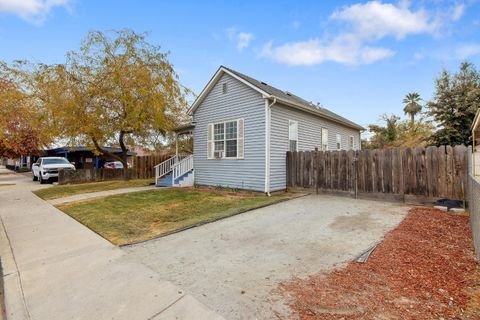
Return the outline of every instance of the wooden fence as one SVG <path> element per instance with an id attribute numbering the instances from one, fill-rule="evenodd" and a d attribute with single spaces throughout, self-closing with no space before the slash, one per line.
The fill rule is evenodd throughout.
<path id="1" fill-rule="evenodd" d="M 133 158 L 133 163 L 132 167 L 135 171 L 135 178 L 140 179 L 155 178 L 154 167 L 157 165 L 171 157 L 173 155 L 167 154 L 162 154 L 158 155 L 139 156 Z"/>
<path id="2" fill-rule="evenodd" d="M 389 195 L 405 202 L 406 196 L 412 196 L 425 200 L 438 198 L 465 199 L 466 178 L 467 174 L 467 148 L 463 146 L 441 146 L 437 147 L 398 148 L 351 151 L 319 151 L 287 152 L 287 185 L 291 188 L 312 188 L 323 191 L 340 192 L 363 196 L 382 196 Z"/>
<path id="3" fill-rule="evenodd" d="M 105 181 L 116 180 L 123 180 L 123 169 L 94 169 L 78 169 L 74 171 L 60 171 L 58 180 L 59 184 L 80 183 Z M 130 179 L 143 179 L 154 178 L 154 166 L 168 159 L 170 155 L 163 154 L 159 155 L 137 156 L 133 158 L 133 164 L 129 171 Z"/>

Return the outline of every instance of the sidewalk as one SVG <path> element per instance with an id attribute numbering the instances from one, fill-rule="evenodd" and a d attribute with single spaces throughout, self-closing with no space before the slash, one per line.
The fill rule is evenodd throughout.
<path id="1" fill-rule="evenodd" d="M 171 283 L 158 278 L 158 274 L 137 261 L 127 256 L 124 252 L 49 204 L 32 194 L 30 190 L 39 186 L 30 182 L 28 178 L 18 175 L 14 179 L 17 185 L 3 186 L 0 190 L 0 251 L 4 274 L 7 316 L 8 320 L 23 319 L 157 319 L 222 319 L 199 302 Z"/>
<path id="2" fill-rule="evenodd" d="M 71 202 L 79 201 L 89 199 L 113 195 L 143 191 L 156 191 L 161 190 L 166 188 L 161 188 L 154 186 L 147 186 L 143 187 L 137 187 L 117 189 L 104 191 L 94 192 L 75 195 L 49 200 L 48 201 L 50 204 L 55 205 Z"/>

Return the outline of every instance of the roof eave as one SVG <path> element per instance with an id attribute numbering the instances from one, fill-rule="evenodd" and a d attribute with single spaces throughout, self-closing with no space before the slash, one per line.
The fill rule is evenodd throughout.
<path id="1" fill-rule="evenodd" d="M 366 129 L 359 125 L 348 123 L 321 113 L 306 107 L 302 105 L 291 102 L 275 96 L 271 97 L 274 98 L 278 101 L 289 106 L 295 107 L 299 109 L 307 112 L 317 116 L 322 117 L 327 119 L 338 123 L 361 131 L 365 131 Z"/>
<path id="2" fill-rule="evenodd" d="M 193 113 L 198 107 L 215 85 L 224 73 L 229 75 L 253 89 L 261 94 L 265 98 L 271 97 L 271 95 L 254 85 L 242 78 L 232 72 L 223 66 L 220 66 L 218 70 L 215 73 L 199 95 L 193 103 L 187 112 L 188 115 L 192 115 Z"/>

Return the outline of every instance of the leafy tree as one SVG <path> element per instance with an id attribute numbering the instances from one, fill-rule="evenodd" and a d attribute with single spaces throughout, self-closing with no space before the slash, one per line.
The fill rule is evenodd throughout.
<path id="1" fill-rule="evenodd" d="M 138 34 L 129 30 L 111 31 L 112 37 L 100 31 L 91 31 L 83 41 L 78 51 L 72 51 L 67 54 L 65 63 L 53 65 L 34 65 L 22 63 L 11 69 L 21 76 L 30 87 L 33 95 L 40 101 L 51 120 L 48 129 L 63 139 L 67 139 L 72 146 L 84 145 L 101 154 L 105 154 L 122 162 L 125 169 L 125 178 L 128 178 L 127 153 L 134 145 L 141 146 L 148 145 L 157 136 L 164 135 L 181 120 L 187 106 L 186 95 L 190 92 L 179 83 L 177 74 L 167 58 L 167 53 L 160 52 L 160 47 L 148 43 L 145 38 L 145 34 Z M 121 155 L 111 153 L 103 147 L 108 145 L 121 147 Z"/>
<path id="2" fill-rule="evenodd" d="M 41 131 L 39 124 L 41 120 L 38 116 L 37 111 L 29 95 L 24 93 L 12 82 L 4 77 L 3 71 L 1 72 L 0 79 L 0 157 L 16 158 L 22 155 L 37 154 L 39 150 L 50 142 L 50 138 L 46 133 Z"/>
<path id="3" fill-rule="evenodd" d="M 394 144 L 394 146 L 399 147 L 409 147 L 424 146 L 428 145 L 430 137 L 431 137 L 434 131 L 434 127 L 432 123 L 423 119 L 419 119 L 413 123 L 413 127 L 411 121 L 406 120 L 398 122 L 397 127 L 397 139 Z"/>
<path id="4" fill-rule="evenodd" d="M 370 140 L 363 143 L 362 147 L 367 148 L 403 147 L 412 147 L 426 145 L 429 139 L 433 133 L 434 127 L 431 122 L 426 121 L 422 118 L 412 124 L 410 120 L 402 120 L 396 115 L 387 116 L 382 114 L 381 119 L 386 125 L 370 125 L 369 130 L 373 135 Z"/>
<path id="5" fill-rule="evenodd" d="M 460 66 L 460 70 L 453 75 L 444 69 L 436 80 L 436 89 L 433 99 L 427 105 L 429 114 L 437 124 L 438 129 L 433 135 L 431 140 L 434 145 L 457 145 L 462 144 L 467 145 L 471 143 L 471 134 L 470 129 L 476 111 L 480 106 L 480 75 L 473 64 L 464 61 Z"/>
<path id="6" fill-rule="evenodd" d="M 395 115 L 391 115 L 383 114 L 380 118 L 381 121 L 385 122 L 386 125 L 384 126 L 373 124 L 368 126 L 368 130 L 374 135 L 370 139 L 369 148 L 383 148 L 388 146 L 392 146 L 395 142 L 397 138 L 397 123 L 400 118 Z"/>
<path id="7" fill-rule="evenodd" d="M 415 116 L 421 112 L 422 108 L 422 107 L 419 103 L 421 99 L 420 94 L 416 92 L 411 92 L 413 93 L 408 93 L 403 100 L 403 102 L 405 106 L 403 110 L 405 114 L 410 116 L 410 123 L 413 128 L 415 121 Z"/>

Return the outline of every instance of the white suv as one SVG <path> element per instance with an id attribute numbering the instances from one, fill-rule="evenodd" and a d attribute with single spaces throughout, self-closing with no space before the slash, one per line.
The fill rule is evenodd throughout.
<path id="1" fill-rule="evenodd" d="M 69 162 L 66 158 L 60 157 L 40 157 L 37 162 L 33 164 L 32 169 L 32 175 L 33 181 L 39 180 L 41 184 L 42 184 L 49 180 L 58 178 L 58 174 L 59 170 L 75 170 L 75 166 Z"/>

